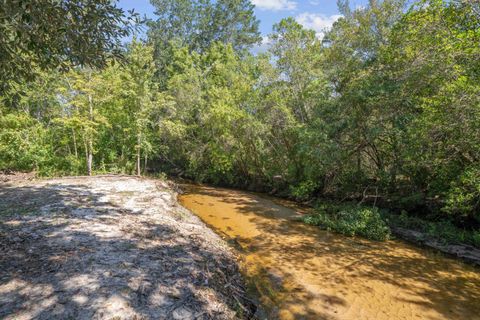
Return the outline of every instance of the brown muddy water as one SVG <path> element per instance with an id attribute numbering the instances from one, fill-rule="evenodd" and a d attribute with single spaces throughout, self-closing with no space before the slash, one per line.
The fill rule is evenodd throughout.
<path id="1" fill-rule="evenodd" d="M 356 238 L 345 237 L 294 221 L 294 219 L 308 210 L 286 201 L 247 192 L 226 189 L 187 185 L 185 194 L 180 197 L 181 203 L 196 214 L 205 222 L 237 248 L 242 258 L 242 269 L 255 292 L 267 319 L 480 319 L 480 270 L 427 249 L 418 248 L 400 241 L 377 242 Z"/>

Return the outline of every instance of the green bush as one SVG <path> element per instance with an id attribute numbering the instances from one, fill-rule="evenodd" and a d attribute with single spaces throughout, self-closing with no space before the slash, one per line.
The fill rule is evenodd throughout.
<path id="1" fill-rule="evenodd" d="M 473 232 L 472 233 L 472 245 L 473 245 L 478 248 L 480 248 L 480 231 L 475 231 Z"/>
<path id="2" fill-rule="evenodd" d="M 314 193 L 318 186 L 315 182 L 308 180 L 307 181 L 303 181 L 296 185 L 290 187 L 290 191 L 291 195 L 295 197 L 295 199 L 302 201 L 311 198 L 313 193 Z"/>
<path id="3" fill-rule="evenodd" d="M 480 221 L 480 170 L 477 166 L 466 170 L 452 186 L 447 195 L 446 203 L 442 210 L 447 213 L 456 216 L 473 217 Z"/>
<path id="4" fill-rule="evenodd" d="M 439 240 L 446 244 L 451 243 L 459 243 L 468 244 L 480 248 L 480 230 L 469 230 L 457 227 L 451 220 L 447 220 L 429 221 L 415 216 L 411 216 L 404 210 L 400 215 L 391 213 L 383 213 L 384 219 L 393 227 L 399 227 L 419 231 Z"/>
<path id="5" fill-rule="evenodd" d="M 425 198 L 423 194 L 421 193 L 416 193 L 406 196 L 402 196 L 398 199 L 393 198 L 393 202 L 400 208 L 407 211 L 414 210 L 418 207 L 425 205 Z"/>
<path id="6" fill-rule="evenodd" d="M 317 225 L 340 233 L 349 236 L 354 236 L 358 235 L 369 239 L 381 241 L 388 240 L 390 237 L 390 230 L 386 223 L 382 218 L 377 208 L 364 207 L 356 205 L 324 205 L 316 209 L 318 213 L 308 216 L 303 220 L 308 224 Z"/>
<path id="7" fill-rule="evenodd" d="M 15 114 L 0 115 L 0 170 L 10 169 L 11 170 L 20 170 L 29 171 L 34 170 L 39 171 L 39 168 L 43 168 L 50 160 L 52 152 L 51 147 L 47 142 L 48 133 L 38 121 L 26 114 L 19 113 Z"/>

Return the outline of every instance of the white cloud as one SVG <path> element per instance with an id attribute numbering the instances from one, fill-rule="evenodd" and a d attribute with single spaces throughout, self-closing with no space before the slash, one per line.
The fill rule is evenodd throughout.
<path id="1" fill-rule="evenodd" d="M 264 10 L 271 10 L 275 11 L 288 10 L 292 10 L 296 9 L 297 4 L 295 1 L 287 0 L 252 0 L 252 3 L 258 8 Z"/>
<path id="2" fill-rule="evenodd" d="M 297 22 L 306 28 L 311 29 L 315 31 L 318 38 L 323 38 L 325 32 L 332 27 L 333 23 L 337 20 L 343 16 L 341 15 L 333 15 L 329 16 L 322 14 L 318 14 L 306 12 L 299 15 L 295 18 Z"/>
<path id="3" fill-rule="evenodd" d="M 255 54 L 259 54 L 267 52 L 271 44 L 271 41 L 268 36 L 263 36 L 260 44 L 256 45 L 252 48 L 251 52 Z"/>

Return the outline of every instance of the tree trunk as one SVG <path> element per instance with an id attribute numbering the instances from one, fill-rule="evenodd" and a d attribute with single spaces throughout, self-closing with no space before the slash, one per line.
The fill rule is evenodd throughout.
<path id="1" fill-rule="evenodd" d="M 91 131 L 89 135 L 88 133 L 88 137 L 87 164 L 87 172 L 90 177 L 92 174 L 93 153 L 93 147 L 92 136 Z M 93 104 L 92 97 L 89 93 L 88 97 L 89 105 L 90 120 L 93 122 Z"/>
<path id="2" fill-rule="evenodd" d="M 147 163 L 148 157 L 146 152 L 145 151 L 144 158 L 144 174 L 146 173 L 147 169 Z"/>
<path id="3" fill-rule="evenodd" d="M 140 176 L 141 176 L 141 136 L 139 133 L 137 136 L 137 166 L 136 164 L 137 170 L 137 175 Z"/>
<path id="4" fill-rule="evenodd" d="M 85 157 L 87 168 L 87 172 L 90 176 L 91 168 L 89 165 L 89 146 L 88 148 L 89 144 L 87 141 L 86 137 L 83 138 L 85 153 Z"/>
<path id="5" fill-rule="evenodd" d="M 137 176 L 141 176 L 141 159 L 140 148 L 137 148 L 137 164 L 136 166 Z"/>
<path id="6" fill-rule="evenodd" d="M 91 138 L 88 142 L 88 149 L 87 166 L 87 170 L 88 176 L 91 176 L 92 174 L 92 166 L 93 160 L 92 147 L 92 143 Z"/>
<path id="7" fill-rule="evenodd" d="M 74 129 L 72 127 L 72 134 L 73 138 L 74 150 L 75 158 L 78 159 L 78 151 L 76 137 Z"/>

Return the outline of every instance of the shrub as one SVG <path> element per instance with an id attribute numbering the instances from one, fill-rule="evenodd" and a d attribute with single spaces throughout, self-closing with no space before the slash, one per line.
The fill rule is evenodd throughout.
<path id="1" fill-rule="evenodd" d="M 474 217 L 480 222 L 480 169 L 476 167 L 466 170 L 452 186 L 447 195 L 446 204 L 442 210 L 454 216 Z"/>
<path id="2" fill-rule="evenodd" d="M 416 193 L 406 196 L 402 196 L 398 199 L 394 199 L 394 201 L 397 205 L 400 208 L 404 210 L 410 211 L 422 206 L 425 205 L 425 198 L 423 194 L 421 193 Z"/>
<path id="3" fill-rule="evenodd" d="M 452 220 L 445 220 L 431 221 L 423 219 L 419 217 L 409 215 L 404 210 L 400 215 L 387 212 L 383 213 L 384 218 L 388 221 L 389 225 L 393 227 L 399 227 L 419 231 L 439 240 L 446 244 L 453 243 L 460 243 L 472 245 L 480 249 L 480 230 L 472 230 L 460 228 L 455 225 Z"/>
<path id="4" fill-rule="evenodd" d="M 472 234 L 472 243 L 475 247 L 480 248 L 480 231 L 473 231 Z"/>
<path id="5" fill-rule="evenodd" d="M 358 235 L 369 239 L 381 241 L 388 240 L 390 237 L 390 230 L 386 223 L 382 218 L 377 208 L 373 208 L 354 205 L 334 205 L 327 206 L 323 205 L 317 209 L 317 213 L 306 217 L 304 221 L 309 224 L 321 226 L 348 236 L 354 236 Z"/>
<path id="6" fill-rule="evenodd" d="M 38 121 L 26 114 L 19 113 L 17 114 L 8 114 L 4 116 L 0 115 L 0 169 L 23 170 L 27 171 L 36 170 L 43 167 L 51 158 L 52 151 L 50 145 L 46 142 L 48 133 Z"/>
<path id="7" fill-rule="evenodd" d="M 290 191 L 291 195 L 295 197 L 295 199 L 302 201 L 310 198 L 317 188 L 318 187 L 316 183 L 312 181 L 308 180 L 300 183 L 294 186 L 290 186 Z"/>

